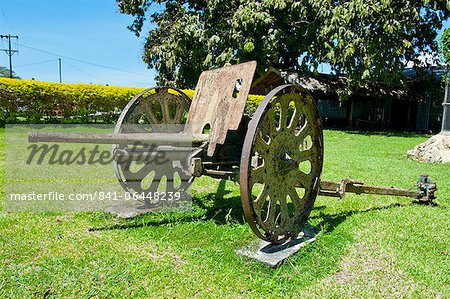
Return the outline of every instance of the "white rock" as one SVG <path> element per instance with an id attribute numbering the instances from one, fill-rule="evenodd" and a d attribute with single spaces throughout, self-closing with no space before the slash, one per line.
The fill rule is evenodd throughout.
<path id="1" fill-rule="evenodd" d="M 435 135 L 426 141 L 418 145 L 411 150 L 407 151 L 407 156 L 415 160 L 431 163 L 450 163 L 450 134 L 442 134 Z"/>

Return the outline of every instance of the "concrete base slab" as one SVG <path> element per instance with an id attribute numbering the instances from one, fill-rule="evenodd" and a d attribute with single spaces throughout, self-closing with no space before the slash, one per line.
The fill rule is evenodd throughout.
<path id="1" fill-rule="evenodd" d="M 236 254 L 253 259 L 270 267 L 277 268 L 286 259 L 297 253 L 301 248 L 314 241 L 317 234 L 318 234 L 318 230 L 311 226 L 307 225 L 305 227 L 296 239 L 293 239 L 281 244 L 274 244 L 261 240 L 256 240 L 240 249 L 236 250 Z"/>
<path id="2" fill-rule="evenodd" d="M 190 198 L 187 200 L 180 200 L 172 203 L 168 202 L 163 204 L 159 203 L 155 204 L 143 204 L 136 201 L 118 202 L 112 205 L 105 209 L 105 211 L 113 214 L 118 218 L 127 219 L 134 218 L 138 216 L 155 212 L 170 212 L 191 211 L 191 202 Z"/>
<path id="3" fill-rule="evenodd" d="M 113 206 L 115 207 L 110 207 L 107 209 L 105 211 L 110 213 L 114 215 L 118 218 L 125 219 L 129 219 L 134 218 L 141 215 L 153 212 L 155 212 L 155 208 L 138 208 L 127 206 Z"/>

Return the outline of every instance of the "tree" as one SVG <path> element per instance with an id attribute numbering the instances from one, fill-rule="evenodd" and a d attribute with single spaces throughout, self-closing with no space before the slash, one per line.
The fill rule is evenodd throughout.
<path id="1" fill-rule="evenodd" d="M 157 80 L 159 84 L 194 86 L 201 71 L 226 64 L 255 59 L 258 63 L 260 73 L 270 66 L 283 69 L 291 69 L 303 72 L 315 72 L 321 63 L 329 63 L 335 72 L 348 75 L 350 87 L 356 87 L 367 81 L 380 81 L 386 83 L 401 83 L 401 72 L 405 61 L 417 61 L 419 54 L 436 52 L 437 46 L 435 39 L 444 19 L 449 17 L 444 1 L 421 0 L 417 1 L 403 0 L 263 0 L 256 1 L 246 0 L 138 0 L 116 0 L 121 12 L 134 16 L 134 22 L 128 28 L 139 36 L 147 21 L 150 25 L 142 59 L 151 67 L 158 71 Z"/>
<path id="2" fill-rule="evenodd" d="M 1 66 L 0 67 L 0 77 L 4 77 L 9 78 L 10 76 L 10 70 L 8 68 Z M 11 77 L 18 79 L 20 79 L 20 76 L 19 78 L 13 70 L 12 74 L 13 76 Z"/>
<path id="3" fill-rule="evenodd" d="M 445 29 L 440 39 L 441 44 L 439 49 L 442 62 L 443 62 L 448 65 L 449 65 L 450 61 L 450 28 L 446 28 L 448 29 Z"/>

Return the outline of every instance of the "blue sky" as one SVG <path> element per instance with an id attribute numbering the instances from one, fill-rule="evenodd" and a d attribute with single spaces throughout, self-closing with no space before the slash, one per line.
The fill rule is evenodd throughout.
<path id="1" fill-rule="evenodd" d="M 62 74 L 63 82 L 74 83 L 80 82 L 128 86 L 149 87 L 154 85 L 155 71 L 147 69 L 141 58 L 144 42 L 144 38 L 138 38 L 126 28 L 132 21 L 132 17 L 118 13 L 118 8 L 114 0 L 78 0 L 74 1 L 64 0 L 0 0 L 0 34 L 13 34 L 19 36 L 18 45 L 14 43 L 14 48 L 18 47 L 19 53 L 13 56 L 13 69 L 21 78 L 59 82 L 58 65 L 58 56 L 52 55 L 34 50 L 29 47 L 124 71 L 123 72 L 81 62 L 62 57 Z M 5 52 L 0 52 L 0 65 L 9 66 L 8 57 Z M 0 45 L 3 49 L 6 45 L 4 40 Z"/>
<path id="2" fill-rule="evenodd" d="M 126 28 L 132 21 L 132 17 L 119 13 L 115 0 L 0 0 L 0 34 L 13 34 L 19 36 L 18 44 L 14 44 L 14 49 L 18 49 L 20 53 L 13 55 L 13 68 L 18 75 L 23 78 L 59 82 L 58 57 L 62 58 L 62 74 L 63 82 L 74 83 L 78 82 L 127 86 L 148 87 L 154 86 L 155 71 L 147 69 L 141 58 L 144 42 L 144 38 L 138 38 Z M 8 57 L 5 52 L 0 52 L 0 65 L 9 66 Z M 319 71 L 329 71 L 329 66 L 323 66 Z M 0 41 L 0 49 L 5 48 L 5 41 Z M 54 53 L 59 55 L 51 55 L 35 49 Z M 443 26 L 449 27 L 448 20 Z M 83 63 L 78 60 L 91 63 Z"/>

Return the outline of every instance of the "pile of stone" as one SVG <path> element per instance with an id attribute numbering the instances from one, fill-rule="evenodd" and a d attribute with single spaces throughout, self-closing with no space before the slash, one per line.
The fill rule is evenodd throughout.
<path id="1" fill-rule="evenodd" d="M 416 146 L 411 150 L 407 151 L 407 156 L 415 160 L 431 163 L 450 163 L 450 132 L 447 133 L 441 133 L 432 137 L 426 141 Z"/>

